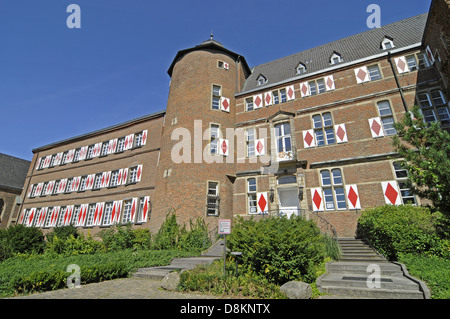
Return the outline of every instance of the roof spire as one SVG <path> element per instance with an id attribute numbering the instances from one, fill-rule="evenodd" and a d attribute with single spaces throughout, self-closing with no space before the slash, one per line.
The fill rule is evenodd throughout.
<path id="1" fill-rule="evenodd" d="M 211 28 L 210 40 L 212 40 L 214 35 L 213 36 L 213 31 Z"/>

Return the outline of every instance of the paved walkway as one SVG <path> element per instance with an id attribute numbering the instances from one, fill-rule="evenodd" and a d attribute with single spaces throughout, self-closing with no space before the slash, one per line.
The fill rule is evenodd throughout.
<path id="1" fill-rule="evenodd" d="M 107 281 L 83 285 L 79 288 L 65 289 L 33 294 L 25 296 L 12 297 L 11 299 L 222 299 L 222 297 L 213 295 L 204 294 L 167 291 L 160 287 L 161 281 L 156 280 L 133 278 L 123 278 Z"/>

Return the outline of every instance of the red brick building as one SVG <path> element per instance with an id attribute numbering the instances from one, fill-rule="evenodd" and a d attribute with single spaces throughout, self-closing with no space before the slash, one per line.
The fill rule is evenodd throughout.
<path id="1" fill-rule="evenodd" d="M 448 1 L 433 1 L 430 14 L 423 14 L 250 68 L 242 55 L 231 51 L 212 38 L 196 46 L 178 52 L 168 70 L 171 77 L 170 91 L 166 110 L 95 132 L 35 149 L 32 164 L 26 180 L 22 207 L 15 217 L 17 222 L 45 228 L 71 223 L 83 229 L 97 230 L 118 223 L 130 222 L 157 232 L 169 209 L 174 209 L 181 223 L 202 216 L 214 228 L 220 218 L 301 214 L 309 218 L 321 217 L 333 225 L 339 236 L 353 236 L 361 210 L 387 203 L 395 205 L 406 203 L 420 205 L 422 201 L 405 188 L 406 173 L 400 166 L 401 159 L 394 152 L 390 137 L 396 133 L 393 123 L 400 120 L 413 105 L 420 104 L 426 121 L 440 121 L 445 128 L 450 126 L 448 99 L 448 28 L 439 27 L 448 22 L 442 15 L 443 8 L 448 11 Z"/>

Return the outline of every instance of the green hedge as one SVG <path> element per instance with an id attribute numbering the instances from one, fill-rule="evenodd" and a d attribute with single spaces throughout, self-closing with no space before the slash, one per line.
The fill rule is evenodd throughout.
<path id="1" fill-rule="evenodd" d="M 442 214 L 438 213 L 432 213 L 430 208 L 407 205 L 394 206 L 390 205 L 375 208 L 364 211 L 358 221 L 357 232 L 357 236 L 361 238 L 367 238 L 373 246 L 373 247 L 390 260 L 398 260 L 399 254 L 406 253 L 411 253 L 449 257 L 449 241 L 439 235 L 437 230 L 442 224 Z"/>
<path id="2" fill-rule="evenodd" d="M 298 216 L 290 218 L 266 218 L 258 221 L 239 219 L 227 239 L 227 246 L 233 251 L 239 251 L 243 253 L 240 262 L 246 270 L 264 276 L 270 282 L 282 285 L 284 283 L 291 280 L 300 280 L 310 283 L 315 281 L 317 266 L 321 264 L 326 256 L 324 239 L 314 222 Z"/>

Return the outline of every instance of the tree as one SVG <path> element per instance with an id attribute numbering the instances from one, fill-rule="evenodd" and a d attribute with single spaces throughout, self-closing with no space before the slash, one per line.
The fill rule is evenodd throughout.
<path id="1" fill-rule="evenodd" d="M 434 206 L 444 214 L 448 219 L 450 215 L 450 133 L 441 127 L 439 122 L 425 123 L 422 115 L 418 106 L 415 106 L 408 116 L 408 113 L 402 121 L 395 124 L 399 135 L 393 137 L 393 144 L 399 155 L 405 159 L 403 166 L 408 172 L 409 176 L 407 184 L 414 193 L 423 198 L 431 200 Z"/>

